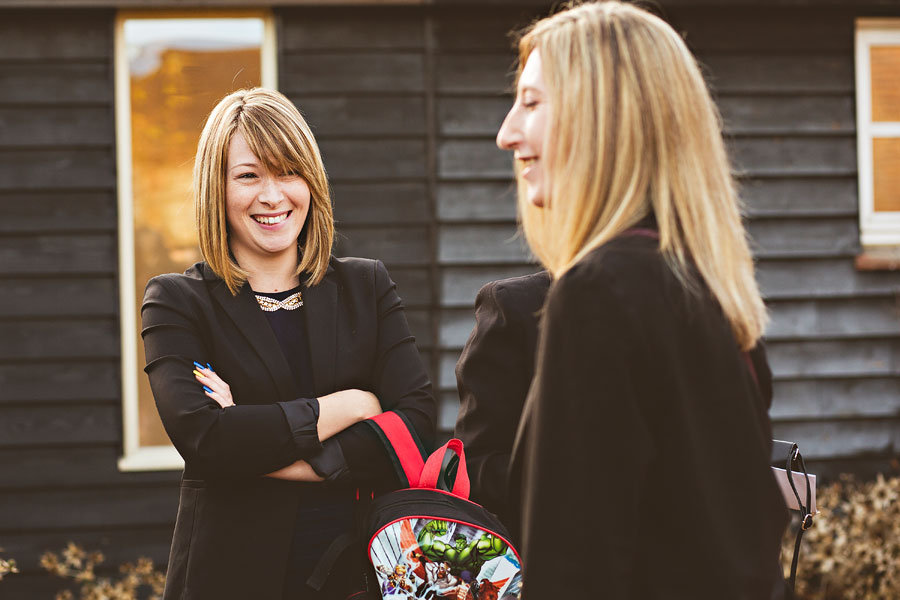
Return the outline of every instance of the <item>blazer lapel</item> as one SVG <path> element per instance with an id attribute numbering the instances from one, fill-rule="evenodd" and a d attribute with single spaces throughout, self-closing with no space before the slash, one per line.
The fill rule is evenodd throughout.
<path id="1" fill-rule="evenodd" d="M 290 368 L 282 353 L 277 339 L 272 331 L 251 290 L 249 285 L 243 285 L 237 295 L 233 296 L 224 282 L 216 277 L 212 285 L 211 295 L 223 308 L 250 344 L 268 370 L 277 388 L 281 400 L 290 400 L 295 398 L 297 393 Z M 204 276 L 208 280 L 215 276 L 205 264 Z"/>
<path id="2" fill-rule="evenodd" d="M 336 347 L 337 323 L 337 285 L 333 276 L 333 268 L 330 264 L 326 275 L 318 285 L 310 287 L 303 286 L 303 301 L 309 339 L 309 347 L 315 388 L 318 395 L 326 394 L 335 390 Z"/>

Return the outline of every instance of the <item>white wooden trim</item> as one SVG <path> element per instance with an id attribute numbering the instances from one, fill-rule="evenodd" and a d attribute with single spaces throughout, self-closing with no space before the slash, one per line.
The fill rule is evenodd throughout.
<path id="1" fill-rule="evenodd" d="M 900 18 L 880 18 L 876 19 L 857 19 L 855 35 L 856 96 L 857 118 L 857 143 L 860 241 L 864 247 L 900 245 L 900 212 L 874 212 L 874 172 L 872 150 L 873 138 L 900 137 L 900 122 L 872 122 L 871 107 L 871 81 L 870 48 L 880 45 L 900 45 Z"/>
<path id="2" fill-rule="evenodd" d="M 140 431 L 139 427 L 136 317 L 134 308 L 136 304 L 135 292 L 133 203 L 129 73 L 126 43 L 124 32 L 125 15 L 118 15 L 115 22 L 114 46 L 115 94 L 115 110 L 117 157 L 118 244 L 121 371 L 123 419 L 123 458 L 120 462 L 120 467 L 139 451 L 140 444 Z"/>
<path id="3" fill-rule="evenodd" d="M 123 471 L 138 471 L 183 470 L 185 462 L 173 446 L 146 446 L 137 448 L 119 459 L 118 464 L 119 469 Z"/>
<path id="4" fill-rule="evenodd" d="M 261 50 L 261 85 L 277 90 L 277 52 L 276 27 L 273 14 L 269 10 L 233 11 L 120 11 L 116 16 L 114 32 L 114 58 L 118 225 L 118 244 L 121 374 L 122 387 L 123 453 L 118 462 L 118 468 L 123 471 L 180 470 L 184 468 L 184 461 L 173 446 L 140 446 L 139 387 L 138 383 L 139 371 L 137 356 L 137 318 L 136 313 L 133 190 L 132 179 L 130 77 L 124 28 L 125 20 L 136 18 L 259 18 L 263 20 L 263 40 Z"/>

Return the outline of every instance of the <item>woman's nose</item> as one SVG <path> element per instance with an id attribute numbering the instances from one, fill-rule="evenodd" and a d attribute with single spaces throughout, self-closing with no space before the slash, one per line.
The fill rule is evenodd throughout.
<path id="1" fill-rule="evenodd" d="M 506 116 L 498 132 L 496 139 L 496 143 L 499 148 L 505 150 L 514 150 L 521 139 L 520 129 L 517 122 L 518 120 L 515 111 L 515 107 L 513 107 Z"/>
<path id="2" fill-rule="evenodd" d="M 276 205 L 283 199 L 284 195 L 280 185 L 276 177 L 271 176 L 264 177 L 262 189 L 259 195 L 259 200 L 264 203 L 272 205 Z"/>

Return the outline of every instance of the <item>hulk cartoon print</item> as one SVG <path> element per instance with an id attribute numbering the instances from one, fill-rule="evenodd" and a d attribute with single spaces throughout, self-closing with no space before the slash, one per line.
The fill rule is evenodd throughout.
<path id="1" fill-rule="evenodd" d="M 459 576 L 468 570 L 470 579 L 476 577 L 484 563 L 494 558 L 504 555 L 508 547 L 502 539 L 489 533 L 483 533 L 471 540 L 459 533 L 454 536 L 452 544 L 440 538 L 445 537 L 449 530 L 449 522 L 441 520 L 431 520 L 426 523 L 417 536 L 417 540 L 424 555 L 432 561 L 449 563 L 452 574 Z"/>

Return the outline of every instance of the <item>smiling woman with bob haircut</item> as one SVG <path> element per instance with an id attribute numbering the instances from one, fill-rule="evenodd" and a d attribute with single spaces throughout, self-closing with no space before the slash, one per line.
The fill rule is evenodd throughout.
<path id="1" fill-rule="evenodd" d="M 760 339 L 768 318 L 757 285 L 717 113 L 698 66 L 679 35 L 662 20 L 633 5 L 614 1 L 574 5 L 533 25 L 519 41 L 518 95 L 497 136 L 498 145 L 515 153 L 525 236 L 554 279 L 543 312 L 535 375 L 523 413 L 511 464 L 513 492 L 521 492 L 525 598 L 693 599 L 698 598 L 758 599 L 776 597 L 784 591 L 778 564 L 780 539 L 788 518 L 784 502 L 769 468 L 771 375 Z"/>
<path id="2" fill-rule="evenodd" d="M 362 573 L 355 559 L 339 563 L 320 590 L 306 585 L 315 565 L 334 539 L 353 528 L 357 489 L 382 491 L 399 485 L 387 454 L 374 432 L 361 422 L 386 410 L 397 411 L 428 446 L 434 441 L 436 410 L 430 384 L 412 337 L 395 287 L 381 261 L 332 257 L 333 219 L 327 179 L 315 138 L 297 108 L 278 92 L 259 88 L 228 94 L 212 111 L 200 138 L 194 172 L 196 217 L 203 259 L 184 273 L 155 276 L 147 285 L 141 313 L 148 374 L 162 423 L 186 462 L 165 590 L 165 599 L 199 598 L 272 600 L 314 598 L 343 598 L 357 589 L 352 574 Z"/>

